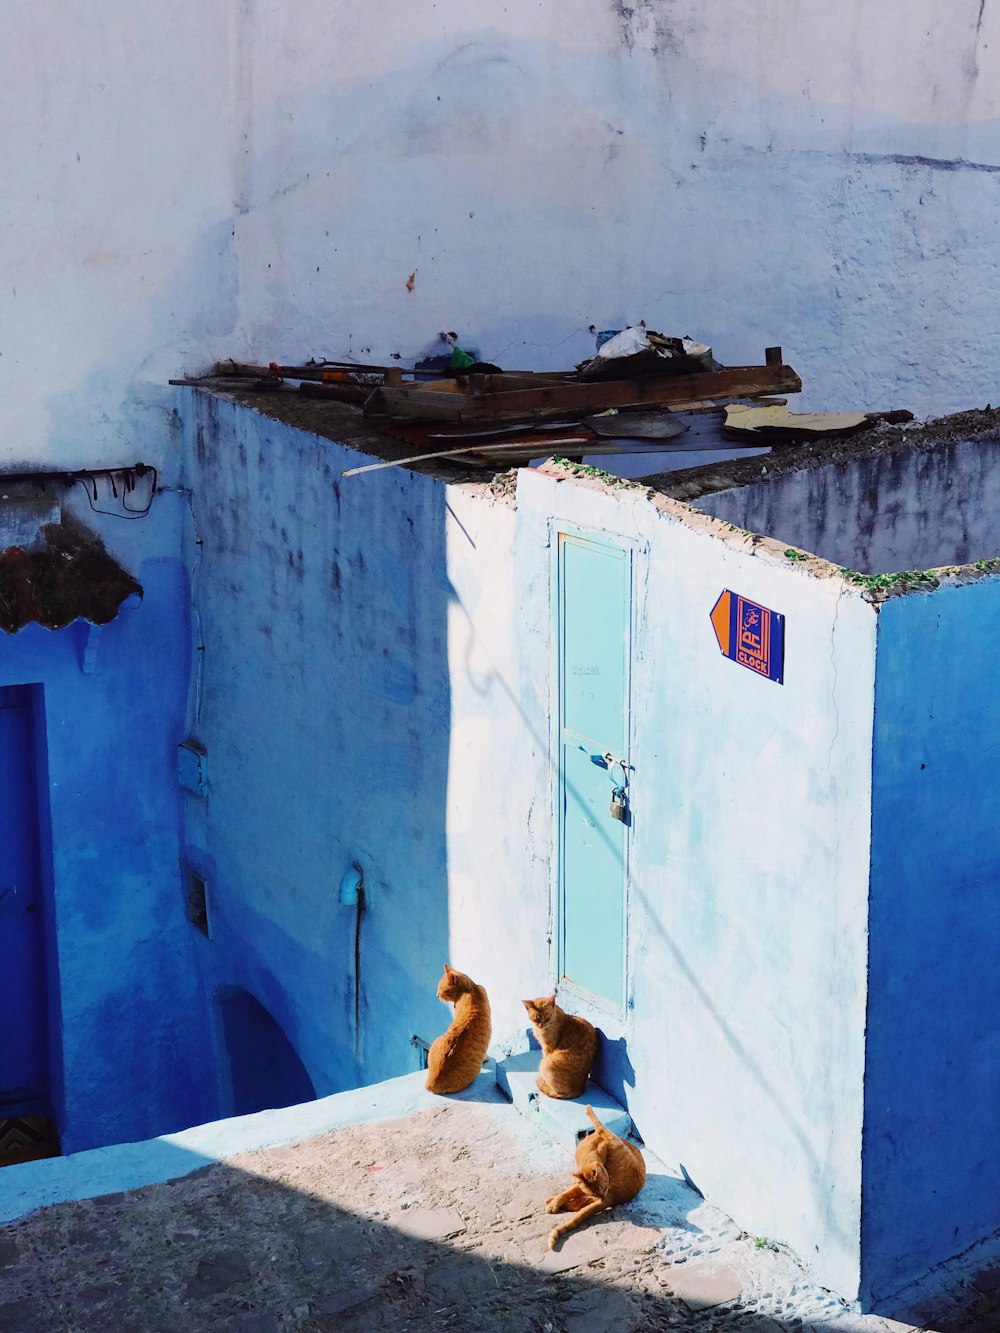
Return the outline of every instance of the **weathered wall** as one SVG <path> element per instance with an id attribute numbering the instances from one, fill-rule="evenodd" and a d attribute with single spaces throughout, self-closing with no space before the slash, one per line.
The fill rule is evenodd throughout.
<path id="1" fill-rule="evenodd" d="M 997 517 L 1000 512 L 1000 458 L 995 440 L 983 440 L 868 455 L 843 464 L 803 465 L 800 469 L 766 477 L 759 482 L 693 500 L 696 508 L 737 526 L 768 535 L 852 569 L 877 573 L 969 563 L 998 554 Z"/>
<path id="2" fill-rule="evenodd" d="M 164 378 L 230 354 L 293 359 L 308 354 L 411 357 L 444 329 L 455 329 L 508 367 L 564 365 L 593 347 L 587 330 L 637 319 L 711 340 L 723 361 L 746 361 L 778 341 L 806 378 L 810 405 L 945 409 L 993 398 L 1000 135 L 996 107 L 1000 11 L 977 0 L 956 0 L 945 15 L 931 0 L 887 0 L 879 8 L 814 0 L 711 0 L 694 11 L 676 0 L 440 3 L 428 9 L 388 0 L 374 21 L 368 3 L 350 0 L 303 15 L 288 4 L 179 2 L 168 17 L 150 0 L 89 5 L 41 0 L 8 13 L 0 74 L 6 224 L 0 233 L 0 393 L 3 460 L 85 465 L 95 444 L 140 445 L 151 462 L 177 457 Z"/>
<path id="3" fill-rule="evenodd" d="M 84 503 L 80 512 L 145 588 L 143 601 L 97 632 L 94 671 L 81 669 L 92 627 L 81 621 L 54 633 L 32 622 L 13 638 L 0 634 L 0 682 L 41 684 L 44 691 L 43 766 L 48 779 L 42 832 L 46 922 L 56 954 L 50 964 L 54 1108 L 65 1152 L 163 1133 L 218 1114 L 204 1001 L 195 965 L 197 937 L 187 921 L 179 871 L 180 852 L 176 746 L 183 734 L 190 642 L 190 598 L 186 571 L 179 555 L 182 501 L 175 495 L 158 496 L 148 517 L 133 523 L 94 516 Z"/>
<path id="4" fill-rule="evenodd" d="M 417 1067 L 411 1036 L 432 1040 L 450 1019 L 434 992 L 445 961 L 498 982 L 495 939 L 480 913 L 485 902 L 498 903 L 504 882 L 527 883 L 533 856 L 523 833 L 537 782 L 530 745 L 521 735 L 509 656 L 515 641 L 510 561 L 513 510 L 404 471 L 343 480 L 340 470 L 359 461 L 357 453 L 211 397 L 195 395 L 189 462 L 198 547 L 194 592 L 203 657 L 192 728 L 208 749 L 208 796 L 186 798 L 187 844 L 208 871 L 212 941 L 205 956 L 209 989 L 243 986 L 273 1014 L 301 1056 L 319 1095 Z M 336 901 L 340 876 L 354 861 L 363 868 L 365 903 L 360 945 L 360 1025 L 355 1032 L 355 910 Z M 510 988 L 528 985 L 528 962 L 508 969 Z M 507 894 L 511 926 L 527 911 L 514 893 Z"/>
<path id="5" fill-rule="evenodd" d="M 874 747 L 870 929 L 870 987 L 865 1081 L 864 1184 L 864 1289 L 876 1296 L 888 1294 L 996 1231 L 1000 1149 L 996 1130 L 1000 1099 L 997 1022 L 1000 1005 L 1000 904 L 996 888 L 1000 872 L 994 794 L 1000 711 L 991 671 L 999 650 L 1000 582 L 990 580 L 892 599 L 881 608 L 878 624 Z"/>

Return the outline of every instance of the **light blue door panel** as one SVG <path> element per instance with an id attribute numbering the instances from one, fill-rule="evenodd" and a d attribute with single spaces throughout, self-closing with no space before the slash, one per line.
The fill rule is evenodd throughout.
<path id="1" fill-rule="evenodd" d="M 603 756 L 624 759 L 630 622 L 630 561 L 627 552 L 612 545 L 561 534 L 559 548 L 560 742 L 559 801 L 560 825 L 560 968 L 562 976 L 580 988 L 619 1006 L 624 1003 L 625 876 L 626 825 L 610 816 L 610 806 L 614 783 Z"/>
<path id="2" fill-rule="evenodd" d="M 0 687 L 0 1014 L 4 1030 L 0 1042 L 0 1114 L 16 1104 L 20 1111 L 44 1102 L 47 1093 L 46 1004 L 34 756 L 34 730 L 29 687 Z"/>
<path id="3" fill-rule="evenodd" d="M 563 746 L 564 804 L 564 899 L 563 974 L 587 991 L 620 1004 L 622 995 L 624 904 L 623 862 L 625 825 L 609 817 L 611 787 L 606 770 L 593 764 L 590 749 L 571 742 Z"/>
<path id="4" fill-rule="evenodd" d="M 625 666 L 628 562 L 624 551 L 565 536 L 561 540 L 562 567 L 564 668 L 562 721 L 565 729 L 581 737 L 603 741 L 605 748 L 620 754 L 624 746 L 624 680 Z"/>

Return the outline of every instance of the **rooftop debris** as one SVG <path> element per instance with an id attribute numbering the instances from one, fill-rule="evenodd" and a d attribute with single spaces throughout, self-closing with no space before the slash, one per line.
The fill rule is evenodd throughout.
<path id="1" fill-rule="evenodd" d="M 776 346 L 765 349 L 764 363 L 724 367 L 715 360 L 710 346 L 687 337 L 669 337 L 641 326 L 596 332 L 597 354 L 568 371 L 502 370 L 459 346 L 456 333 L 440 334 L 448 353 L 425 359 L 410 367 L 327 360 L 298 365 L 219 362 L 211 375 L 170 383 L 300 395 L 361 408 L 365 421 L 382 434 L 412 447 L 413 455 L 346 471 L 347 475 L 441 458 L 477 468 L 520 463 L 557 452 L 572 457 L 705 450 L 705 439 L 682 440 L 688 425 L 678 414 L 725 413 L 724 435 L 732 443 L 713 447 L 758 449 L 773 444 L 796 444 L 862 430 L 876 421 L 910 422 L 911 413 L 789 413 L 784 395 L 801 392 L 803 382 Z"/>
<path id="2" fill-rule="evenodd" d="M 61 522 L 44 525 L 42 543 L 32 550 L 13 545 L 0 552 L 0 629 L 11 636 L 33 620 L 47 629 L 60 629 L 80 618 L 101 626 L 113 620 L 127 597 L 144 595 L 141 585 L 116 562 L 97 537 L 86 528 L 64 517 Z"/>
<path id="3" fill-rule="evenodd" d="M 634 378 L 651 375 L 694 373 L 721 369 L 712 356 L 711 348 L 689 338 L 668 337 L 641 326 L 627 328 L 610 337 L 600 336 L 596 356 L 578 365 L 577 370 L 582 379 Z"/>
<path id="4" fill-rule="evenodd" d="M 606 412 L 586 419 L 583 424 L 600 437 L 661 440 L 677 438 L 687 430 L 687 425 L 668 409 L 648 412 L 621 412 L 617 409 L 610 409 Z"/>
<path id="5" fill-rule="evenodd" d="M 742 404 L 731 404 L 726 407 L 724 431 L 728 438 L 739 439 L 750 435 L 762 443 L 787 443 L 803 438 L 831 438 L 853 434 L 881 421 L 891 424 L 902 424 L 913 420 L 913 413 L 906 411 L 877 413 L 855 412 L 798 414 L 791 412 L 785 406 L 750 406 Z"/>
<path id="6" fill-rule="evenodd" d="M 376 419 L 422 418 L 463 424 L 510 421 L 532 426 L 547 420 L 566 418 L 578 420 L 610 408 L 668 408 L 678 403 L 801 391 L 801 381 L 793 369 L 780 363 L 631 379 L 582 380 L 576 376 L 472 375 L 448 385 L 433 384 L 383 385 L 365 402 L 365 416 Z"/>

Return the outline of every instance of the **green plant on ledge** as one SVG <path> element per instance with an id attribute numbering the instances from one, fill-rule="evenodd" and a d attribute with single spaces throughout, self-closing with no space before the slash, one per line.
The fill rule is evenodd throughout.
<path id="1" fill-rule="evenodd" d="M 840 567 L 839 572 L 844 579 L 854 585 L 873 592 L 887 592 L 895 590 L 918 590 L 929 591 L 940 586 L 940 579 L 930 571 L 913 570 L 876 574 L 865 574 L 846 567 Z"/>
<path id="2" fill-rule="evenodd" d="M 616 488 L 630 488 L 636 484 L 628 479 L 622 478 L 594 466 L 577 463 L 560 456 L 553 456 L 552 462 L 568 469 L 576 475 L 581 476 L 590 476 L 600 479 L 610 486 Z"/>

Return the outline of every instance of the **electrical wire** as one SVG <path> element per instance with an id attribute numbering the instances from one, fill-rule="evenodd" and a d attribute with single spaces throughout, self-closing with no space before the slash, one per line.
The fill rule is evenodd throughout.
<path id="1" fill-rule="evenodd" d="M 158 489 L 158 472 L 154 466 L 138 464 L 133 468 L 107 469 L 94 469 L 68 474 L 71 479 L 83 485 L 91 510 L 95 513 L 127 520 L 142 518 L 148 515 Z M 126 503 L 126 494 L 136 489 L 135 476 L 143 477 L 148 474 L 152 477 L 149 496 L 144 508 L 135 508 Z M 97 503 L 99 497 L 97 482 L 99 476 L 107 477 L 114 497 L 120 500 L 121 510 L 112 510 L 99 507 Z M 123 477 L 122 492 L 120 498 L 115 482 L 115 475 Z M 59 474 L 48 474 L 55 477 Z"/>

